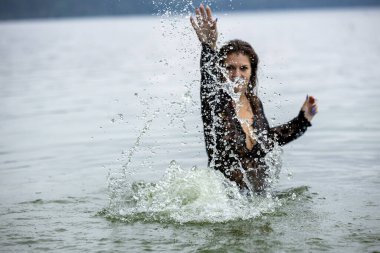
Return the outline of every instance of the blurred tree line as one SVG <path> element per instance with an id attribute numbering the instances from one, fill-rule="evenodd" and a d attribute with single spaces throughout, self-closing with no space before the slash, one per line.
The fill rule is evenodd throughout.
<path id="1" fill-rule="evenodd" d="M 0 0 L 0 19 L 7 19 L 32 18 L 56 17 L 77 16 L 119 15 L 124 14 L 140 14 L 149 12 L 148 6 L 141 1 L 107 0 Z"/>
<path id="2" fill-rule="evenodd" d="M 46 18 L 53 17 L 101 16 L 117 15 L 140 14 L 158 14 L 164 12 L 165 10 L 178 11 L 188 10 L 192 5 L 196 7 L 202 1 L 198 0 L 190 1 L 192 0 L 0 0 L 0 19 Z M 202 2 L 210 4 L 217 11 L 246 10 L 274 9 L 283 8 L 301 8 L 359 6 L 380 6 L 380 0 L 204 0 Z"/>

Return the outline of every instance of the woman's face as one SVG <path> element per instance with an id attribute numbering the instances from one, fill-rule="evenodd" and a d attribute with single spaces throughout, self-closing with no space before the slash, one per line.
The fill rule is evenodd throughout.
<path id="1" fill-rule="evenodd" d="M 229 80 L 234 82 L 235 81 L 239 80 L 239 79 L 244 81 L 235 87 L 234 90 L 236 92 L 245 92 L 247 88 L 251 75 L 252 72 L 250 60 L 248 56 L 241 53 L 231 53 L 227 55 L 225 62 L 225 66 L 228 76 Z"/>

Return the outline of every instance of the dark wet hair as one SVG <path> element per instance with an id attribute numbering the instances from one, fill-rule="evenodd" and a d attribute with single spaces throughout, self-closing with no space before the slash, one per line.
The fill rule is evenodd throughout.
<path id="1" fill-rule="evenodd" d="M 253 89 L 256 87 L 257 83 L 257 71 L 259 60 L 259 59 L 256 53 L 251 45 L 247 42 L 237 39 L 229 41 L 227 43 L 220 48 L 218 55 L 220 60 L 219 64 L 224 66 L 224 62 L 228 55 L 232 53 L 240 53 L 244 55 L 248 56 L 251 64 L 252 73 L 251 74 L 249 87 L 248 91 L 253 94 Z"/>

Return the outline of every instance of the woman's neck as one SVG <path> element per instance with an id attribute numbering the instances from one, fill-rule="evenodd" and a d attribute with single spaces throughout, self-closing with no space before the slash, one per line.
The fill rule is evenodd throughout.
<path id="1" fill-rule="evenodd" d="M 244 95 L 246 94 L 242 92 L 236 105 L 237 107 L 241 107 L 245 105 L 247 105 L 247 102 L 249 105 L 249 101 L 246 95 Z"/>

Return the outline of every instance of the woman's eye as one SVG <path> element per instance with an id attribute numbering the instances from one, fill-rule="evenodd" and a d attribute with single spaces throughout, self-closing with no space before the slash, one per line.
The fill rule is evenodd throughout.
<path id="1" fill-rule="evenodd" d="M 245 66 L 244 66 L 240 68 L 241 70 L 246 71 L 248 68 Z"/>

